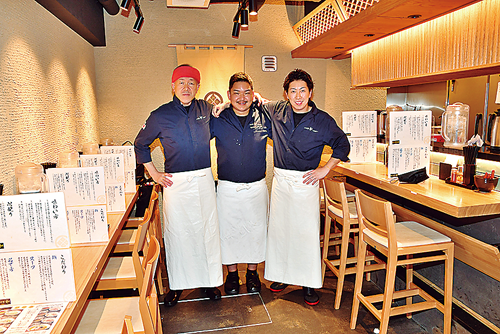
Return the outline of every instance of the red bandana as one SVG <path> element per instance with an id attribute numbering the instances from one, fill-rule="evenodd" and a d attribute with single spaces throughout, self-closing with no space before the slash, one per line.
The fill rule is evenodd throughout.
<path id="1" fill-rule="evenodd" d="M 200 73 L 196 68 L 189 66 L 182 66 L 177 68 L 173 71 L 172 78 L 172 83 L 173 83 L 180 78 L 185 77 L 189 77 L 195 79 L 199 84 L 200 82 Z"/>

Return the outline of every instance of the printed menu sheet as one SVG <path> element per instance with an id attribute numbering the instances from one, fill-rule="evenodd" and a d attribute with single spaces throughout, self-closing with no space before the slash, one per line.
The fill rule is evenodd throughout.
<path id="1" fill-rule="evenodd" d="M 109 240 L 108 231 L 106 205 L 95 205 L 93 206 L 83 206 L 67 207 L 67 214 L 70 236 L 71 244 L 94 242 L 105 242 Z"/>
<path id="2" fill-rule="evenodd" d="M 6 306 L 0 307 L 0 334 L 10 334 L 33 333 L 50 333 L 59 319 L 61 315 L 66 308 L 68 303 L 66 301 L 61 303 L 50 303 L 38 304 L 22 305 Z"/>
<path id="3" fill-rule="evenodd" d="M 125 191 L 125 187 L 123 183 L 121 184 L 106 184 L 107 203 L 107 212 L 117 212 L 126 210 Z"/>
<path id="4" fill-rule="evenodd" d="M 80 155 L 81 167 L 87 167 L 104 166 L 104 178 L 106 183 L 125 183 L 125 174 L 124 161 L 123 154 L 100 154 L 96 155 Z"/>
<path id="5" fill-rule="evenodd" d="M 389 145 L 427 146 L 430 146 L 431 140 L 432 111 L 399 111 L 389 113 L 390 121 L 389 120 L 390 132 L 389 130 L 390 138 Z"/>
<path id="6" fill-rule="evenodd" d="M 398 175 L 424 167 L 429 168 L 430 160 L 430 146 L 410 146 L 388 145 L 388 174 L 390 178 Z"/>
<path id="7" fill-rule="evenodd" d="M 342 129 L 348 137 L 358 137 L 377 136 L 377 118 L 376 111 L 346 111 L 342 113 Z"/>
<path id="8" fill-rule="evenodd" d="M 351 163 L 370 162 L 376 162 L 376 149 L 377 137 L 358 137 L 354 138 L 352 137 L 348 137 L 349 142 L 351 147 L 349 155 L 349 159 Z"/>
<path id="9" fill-rule="evenodd" d="M 73 301 L 76 299 L 74 275 L 71 250 L 69 249 L 59 249 L 2 253 L 0 255 L 0 275 L 1 279 L 0 292 L 0 304 L 29 304 L 51 302 Z"/>
<path id="10" fill-rule="evenodd" d="M 101 154 L 123 154 L 124 159 L 125 171 L 125 192 L 136 192 L 136 173 L 135 175 L 136 167 L 136 160 L 134 148 L 133 146 L 101 146 Z"/>
<path id="11" fill-rule="evenodd" d="M 48 179 L 50 192 L 63 192 L 65 196 L 65 201 L 67 206 L 83 205 L 106 204 L 106 195 L 104 177 L 104 167 L 100 166 L 98 167 L 64 168 L 55 168 L 47 169 L 46 173 Z"/>
<path id="12" fill-rule="evenodd" d="M 7 196 L 0 196 L 0 216 L 1 224 L 0 229 L 1 233 L 0 238 L 0 253 L 13 251 L 61 248 L 65 248 L 69 247 L 69 237 L 68 226 L 65 214 L 65 207 L 64 194 L 60 192 L 58 193 L 48 193 L 30 194 Z"/>

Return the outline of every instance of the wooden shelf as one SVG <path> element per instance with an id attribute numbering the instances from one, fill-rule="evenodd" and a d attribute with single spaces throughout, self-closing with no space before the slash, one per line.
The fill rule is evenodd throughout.
<path id="1" fill-rule="evenodd" d="M 381 1 L 371 6 L 319 36 L 291 51 L 292 58 L 305 58 L 342 59 L 350 57 L 350 51 L 355 48 L 382 38 L 397 32 L 433 19 L 482 0 L 442 0 L 438 1 L 432 0 L 379 0 Z M 415 15 L 421 15 L 417 18 L 408 18 Z"/>

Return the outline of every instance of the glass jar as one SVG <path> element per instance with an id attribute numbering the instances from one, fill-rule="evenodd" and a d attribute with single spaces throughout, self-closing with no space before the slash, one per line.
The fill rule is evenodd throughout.
<path id="1" fill-rule="evenodd" d="M 385 132 L 384 130 L 385 134 L 386 143 L 390 144 L 391 143 L 390 130 L 390 114 L 393 112 L 403 111 L 403 108 L 398 105 L 390 105 L 386 107 Z"/>
<path id="2" fill-rule="evenodd" d="M 41 165 L 29 162 L 15 167 L 15 174 L 17 182 L 17 187 L 18 193 L 23 194 L 34 193 L 38 193 L 46 191 L 47 183 L 47 178 L 43 172 L 43 168 Z"/>
<path id="3" fill-rule="evenodd" d="M 59 153 L 58 167 L 61 168 L 74 168 L 79 167 L 79 155 L 77 151 L 75 150 L 66 150 Z"/>
<path id="4" fill-rule="evenodd" d="M 457 102 L 451 105 L 448 105 L 442 116 L 442 135 L 445 141 L 443 146 L 460 149 L 467 144 L 467 135 L 469 116 L 469 106 L 459 102 Z"/>

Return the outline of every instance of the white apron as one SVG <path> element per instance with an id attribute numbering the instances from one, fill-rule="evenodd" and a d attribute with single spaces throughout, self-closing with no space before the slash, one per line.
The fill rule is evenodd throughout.
<path id="1" fill-rule="evenodd" d="M 220 239 L 217 213 L 216 208 L 215 187 L 211 169 L 206 168 L 200 170 L 176 173 L 172 173 L 173 186 L 164 188 L 163 197 L 164 229 L 164 236 L 169 285 L 171 290 L 181 290 L 202 287 L 214 287 L 222 285 L 222 267 L 220 251 Z"/>
<path id="2" fill-rule="evenodd" d="M 229 265 L 239 263 L 259 263 L 265 260 L 267 227 L 268 221 L 268 191 L 265 179 L 250 183 L 236 183 L 219 179 L 217 191 L 217 209 L 219 218 L 221 242 L 222 264 Z"/>
<path id="3" fill-rule="evenodd" d="M 303 183 L 303 176 L 305 172 L 275 168 L 272 189 L 265 269 L 265 280 L 315 288 L 322 288 L 320 242 L 319 185 L 307 185 Z"/>

